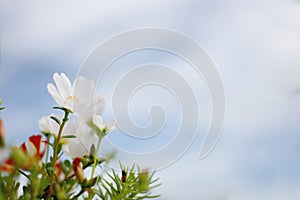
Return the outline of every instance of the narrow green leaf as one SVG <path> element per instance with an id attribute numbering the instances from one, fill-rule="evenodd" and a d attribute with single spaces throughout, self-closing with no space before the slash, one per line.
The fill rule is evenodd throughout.
<path id="1" fill-rule="evenodd" d="M 66 110 L 62 107 L 58 107 L 57 106 L 53 107 L 53 109 Z"/>
<path id="2" fill-rule="evenodd" d="M 74 135 L 65 135 L 60 138 L 76 138 L 76 136 Z"/>
<path id="3" fill-rule="evenodd" d="M 66 166 L 66 167 L 71 168 L 72 166 L 71 162 L 69 160 L 65 160 L 64 163 Z"/>
<path id="4" fill-rule="evenodd" d="M 61 125 L 61 121 L 57 118 L 54 116 L 50 116 L 51 119 L 55 121 L 58 125 Z"/>
<path id="5" fill-rule="evenodd" d="M 57 154 L 58 156 L 61 151 L 62 149 L 62 144 L 60 142 L 57 147 Z"/>

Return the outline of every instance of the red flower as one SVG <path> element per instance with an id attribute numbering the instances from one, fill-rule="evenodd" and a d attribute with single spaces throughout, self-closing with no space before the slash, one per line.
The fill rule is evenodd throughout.
<path id="1" fill-rule="evenodd" d="M 10 157 L 2 166 L 1 170 L 5 172 L 10 172 L 14 171 L 15 168 L 13 164 L 13 161 Z"/>
<path id="2" fill-rule="evenodd" d="M 27 144 L 23 143 L 19 148 L 13 148 L 12 150 L 11 157 L 4 163 L 2 167 L 2 171 L 9 172 L 10 172 L 14 171 L 16 167 L 21 169 L 28 170 L 33 166 L 37 164 L 43 157 L 45 153 L 46 149 L 47 148 L 41 149 L 42 137 L 41 135 L 34 135 L 29 138 L 29 142 Z M 46 146 L 46 142 L 43 142 L 45 145 Z"/>
<path id="3" fill-rule="evenodd" d="M 43 156 L 45 153 L 46 148 L 45 147 L 42 151 L 41 149 L 42 137 L 41 135 L 34 135 L 29 138 L 29 145 L 33 145 L 34 146 L 29 146 L 28 149 L 25 143 L 22 144 L 20 148 L 24 151 L 24 153 L 30 157 L 35 158 L 33 159 L 41 160 Z M 29 149 L 32 147 L 33 147 L 33 149 Z M 33 152 L 31 151 L 28 150 L 33 150 Z"/>

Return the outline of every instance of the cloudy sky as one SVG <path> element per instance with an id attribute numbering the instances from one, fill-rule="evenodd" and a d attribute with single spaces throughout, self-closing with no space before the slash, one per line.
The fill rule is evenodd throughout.
<path id="1" fill-rule="evenodd" d="M 182 65 L 183 70 L 190 79 L 191 85 L 200 83 L 194 87 L 199 104 L 204 116 L 199 125 L 198 135 L 192 145 L 184 155 L 173 164 L 157 172 L 163 184 L 157 192 L 162 194 L 161 199 L 192 199 L 231 200 L 266 199 L 270 200 L 293 199 L 299 195 L 300 187 L 300 110 L 300 1 L 295 0 L 275 1 L 268 0 L 256 1 L 221 0 L 205 1 L 190 0 L 140 1 L 93 1 L 85 2 L 61 1 L 57 3 L 50 2 L 22 2 L 0 0 L 1 60 L 0 93 L 7 108 L 1 115 L 5 123 L 8 144 L 18 144 L 32 134 L 38 132 L 37 119 L 52 112 L 51 107 L 56 104 L 46 92 L 46 84 L 52 81 L 52 73 L 57 72 L 65 72 L 73 80 L 81 65 L 93 49 L 112 36 L 132 29 L 147 27 L 157 27 L 171 29 L 182 33 L 191 38 L 202 46 L 215 63 L 223 82 L 226 95 L 226 118 L 223 133 L 217 145 L 211 154 L 203 160 L 198 159 L 199 148 L 202 143 L 209 120 L 209 99 L 201 78 L 193 80 L 193 75 Z M 99 88 L 110 97 L 110 83 L 117 79 L 125 69 L 130 69 L 128 63 L 140 58 L 139 63 L 155 61 L 164 63 L 161 54 L 145 52 L 125 61 L 127 68 L 118 69 L 118 63 L 107 79 L 106 88 Z M 158 95 L 153 101 L 158 99 L 166 103 L 166 112 L 170 112 L 161 142 L 165 146 L 178 121 L 175 115 L 179 113 L 175 99 L 162 98 Z M 111 135 L 111 140 L 132 151 L 143 150 L 143 145 L 125 139 L 120 130 Z M 144 107 L 151 104 L 138 102 L 144 99 L 137 94 L 133 102 L 137 111 L 133 117 L 142 124 L 149 119 L 143 113 Z M 170 59 L 166 62 L 179 68 L 180 61 Z M 161 94 L 160 88 L 145 88 L 157 94 Z M 152 150 L 158 146 L 150 147 L 160 142 L 147 143 L 147 149 Z M 110 112 L 109 102 L 105 115 L 109 120 Z M 129 149 L 134 145 L 136 149 Z"/>

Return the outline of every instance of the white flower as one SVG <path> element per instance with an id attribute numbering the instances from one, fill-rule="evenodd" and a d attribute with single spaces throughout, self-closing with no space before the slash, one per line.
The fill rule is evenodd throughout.
<path id="1" fill-rule="evenodd" d="M 69 119 L 66 124 L 64 128 L 62 133 L 62 137 L 65 136 L 69 136 L 71 135 L 76 137 L 74 138 L 61 138 L 60 142 L 61 141 L 63 145 L 63 150 L 68 156 L 73 157 L 81 157 L 90 153 L 90 149 L 92 145 L 96 145 L 98 140 L 98 136 L 92 132 L 91 128 L 87 125 L 81 121 L 74 119 Z M 45 133 L 50 133 L 57 137 L 59 130 L 60 126 L 52 119 L 51 120 L 50 116 L 44 116 L 46 117 L 42 117 L 39 121 L 39 126 L 41 130 Z M 54 114 L 50 115 L 55 117 L 61 121 L 63 117 L 63 115 L 52 115 Z"/>
<path id="2" fill-rule="evenodd" d="M 103 110 L 104 110 L 104 106 L 106 98 L 106 96 L 98 96 L 90 102 L 89 102 L 85 108 L 86 109 L 79 110 L 76 114 L 77 117 L 82 120 L 88 123 L 92 122 L 92 119 L 93 115 L 97 115 L 102 114 Z"/>
<path id="3" fill-rule="evenodd" d="M 83 109 L 93 96 L 95 87 L 93 81 L 89 81 L 85 78 L 81 76 L 77 77 L 72 85 L 68 77 L 63 73 L 60 74 L 56 73 L 53 76 L 53 77 L 56 87 L 51 83 L 50 82 L 47 86 L 48 91 L 54 99 L 55 100 L 57 104 L 74 112 Z"/>
<path id="4" fill-rule="evenodd" d="M 69 129 L 68 131 L 70 131 L 69 134 L 77 136 L 74 138 L 67 139 L 67 143 L 63 145 L 63 151 L 69 156 L 74 158 L 75 157 L 82 157 L 89 154 L 92 146 L 96 146 L 97 144 L 98 139 L 99 139 L 97 135 L 93 133 L 91 129 L 87 124 L 77 121 L 75 121 L 75 120 L 71 122 L 75 124 L 71 126 L 68 126 L 73 128 L 73 130 Z M 64 132 L 64 134 L 68 134 L 66 133 Z"/>
<path id="5" fill-rule="evenodd" d="M 114 121 L 113 121 L 109 123 L 104 122 L 101 116 L 99 115 L 93 115 L 92 122 L 93 120 L 94 125 L 98 127 L 101 130 L 106 133 L 112 131 L 116 129 L 116 127 Z"/>
<path id="6" fill-rule="evenodd" d="M 46 116 L 42 117 L 42 118 L 38 120 L 38 124 L 40 129 L 43 133 L 47 133 L 57 135 L 59 130 L 59 126 L 54 120 L 50 118 L 50 116 Z M 61 115 L 57 115 L 57 116 L 53 114 L 51 116 L 53 116 L 60 120 L 64 117 Z"/>

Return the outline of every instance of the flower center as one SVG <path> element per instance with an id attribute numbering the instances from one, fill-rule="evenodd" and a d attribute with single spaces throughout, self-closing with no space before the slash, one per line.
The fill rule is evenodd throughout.
<path id="1" fill-rule="evenodd" d="M 69 96 L 68 95 L 67 100 L 72 100 L 78 103 L 79 102 L 79 98 L 75 96 Z"/>

